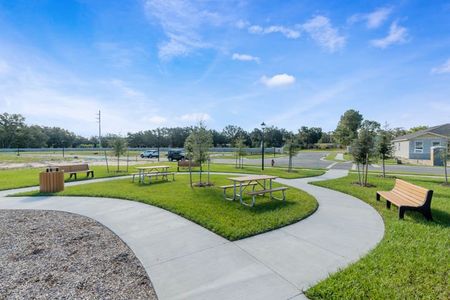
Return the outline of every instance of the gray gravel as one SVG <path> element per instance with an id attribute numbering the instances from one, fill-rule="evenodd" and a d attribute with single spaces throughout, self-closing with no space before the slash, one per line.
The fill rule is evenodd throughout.
<path id="1" fill-rule="evenodd" d="M 92 219 L 79 215 L 54 211 L 24 210 L 0 210 L 0 299 L 157 299 L 150 280 L 139 261 L 125 243 L 107 228 Z"/>

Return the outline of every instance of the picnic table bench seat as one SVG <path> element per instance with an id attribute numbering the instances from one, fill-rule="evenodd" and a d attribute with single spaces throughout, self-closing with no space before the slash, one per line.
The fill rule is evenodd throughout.
<path id="1" fill-rule="evenodd" d="M 90 169 L 88 164 L 74 164 L 72 165 L 64 165 L 58 166 L 59 170 L 64 171 L 62 172 L 70 174 L 69 178 L 70 180 L 73 176 L 75 180 L 76 178 L 77 180 L 77 173 L 82 173 L 86 172 L 86 177 L 89 177 L 90 174 L 93 179 L 94 175 L 94 171 Z"/>
<path id="2" fill-rule="evenodd" d="M 223 189 L 223 194 L 225 199 L 231 201 L 236 200 L 233 198 L 228 198 L 226 195 L 226 190 L 230 188 L 234 188 L 235 186 L 235 185 L 231 184 L 233 185 L 227 185 L 221 186 L 219 187 Z M 246 187 L 250 186 L 254 187 L 258 184 L 255 182 L 251 182 L 247 183 L 241 185 L 244 187 Z M 235 188 L 239 188 L 239 186 L 236 186 L 237 187 Z"/>
<path id="3" fill-rule="evenodd" d="M 150 182 L 153 177 L 156 177 L 156 179 L 160 176 L 164 179 L 168 180 L 168 176 L 171 175 L 172 175 L 172 180 L 175 180 L 175 173 L 173 172 L 154 172 L 152 173 L 148 173 L 144 175 L 144 176 L 149 178 Z"/>
<path id="4" fill-rule="evenodd" d="M 399 209 L 399 218 L 402 219 L 404 218 L 405 211 L 409 210 L 421 212 L 427 220 L 432 220 L 431 203 L 433 191 L 413 184 L 400 179 L 396 179 L 394 188 L 390 191 L 377 191 L 376 196 L 378 202 L 382 196 L 386 201 L 386 205 L 389 210 L 392 204 L 396 205 Z"/>
<path id="5" fill-rule="evenodd" d="M 261 195 L 270 194 L 270 198 L 273 199 L 271 198 L 281 201 L 285 201 L 286 197 L 285 196 L 285 191 L 289 188 L 285 187 L 277 187 L 279 188 L 274 188 L 261 190 L 257 190 L 249 192 L 246 193 L 251 196 L 252 196 L 252 204 L 249 206 L 253 206 L 255 202 L 256 199 L 255 198 L 256 196 Z M 282 193 L 282 198 L 278 198 L 272 195 L 273 192 L 278 192 L 281 191 Z M 248 204 L 244 203 L 242 203 L 246 205 Z"/>

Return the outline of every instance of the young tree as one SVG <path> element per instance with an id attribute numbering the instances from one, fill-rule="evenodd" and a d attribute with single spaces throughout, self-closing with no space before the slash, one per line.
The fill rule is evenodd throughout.
<path id="1" fill-rule="evenodd" d="M 238 168 L 243 168 L 243 158 L 246 154 L 245 147 L 245 141 L 243 137 L 238 137 L 236 140 L 236 157 L 236 163 L 235 167 Z"/>
<path id="2" fill-rule="evenodd" d="M 354 161 L 357 165 L 359 184 L 362 186 L 367 186 L 368 182 L 368 167 L 371 158 L 374 154 L 374 133 L 366 128 L 361 128 L 358 133 L 357 137 L 354 141 L 351 147 L 351 153 L 353 157 Z"/>
<path id="3" fill-rule="evenodd" d="M 211 133 L 201 121 L 199 125 L 193 128 L 191 134 L 187 138 L 185 144 L 185 148 L 191 159 L 196 162 L 200 164 L 200 171 L 199 173 L 200 177 L 200 181 L 198 186 L 206 186 L 202 181 L 202 163 L 208 161 L 209 157 L 209 150 L 212 146 L 213 142 Z M 210 182 L 206 183 L 209 187 Z M 190 169 L 190 173 L 192 173 L 191 168 Z M 192 188 L 192 181 L 191 186 Z"/>
<path id="4" fill-rule="evenodd" d="M 127 148 L 127 144 L 124 138 L 119 137 L 115 137 L 111 142 L 111 144 L 113 155 L 117 157 L 117 172 L 119 172 L 120 166 L 120 156 L 124 154 L 126 152 Z"/>
<path id="5" fill-rule="evenodd" d="M 363 117 L 359 112 L 351 109 L 345 112 L 341 117 L 337 127 L 334 135 L 337 140 L 341 145 L 346 146 L 350 145 L 355 138 L 356 138 L 358 134 L 358 130 L 361 126 L 362 121 Z"/>
<path id="6" fill-rule="evenodd" d="M 288 172 L 291 172 L 292 170 L 293 162 L 293 158 L 298 152 L 299 148 L 298 141 L 293 137 L 288 137 L 287 139 L 286 137 L 285 143 L 283 148 L 284 152 L 288 155 L 289 159 L 288 166 Z"/>
<path id="7" fill-rule="evenodd" d="M 393 140 L 392 133 L 386 128 L 384 129 L 379 131 L 377 138 L 376 151 L 382 161 L 382 176 L 385 177 L 385 162 L 386 158 L 389 158 L 392 154 L 393 147 L 392 144 L 392 138 Z"/>

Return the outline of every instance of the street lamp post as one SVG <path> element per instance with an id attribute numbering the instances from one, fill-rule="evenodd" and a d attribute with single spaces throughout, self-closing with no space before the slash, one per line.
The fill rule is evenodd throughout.
<path id="1" fill-rule="evenodd" d="M 264 156 L 265 152 L 264 147 L 264 132 L 266 124 L 264 122 L 261 124 L 262 132 L 262 163 L 261 165 L 263 171 L 264 169 Z"/>

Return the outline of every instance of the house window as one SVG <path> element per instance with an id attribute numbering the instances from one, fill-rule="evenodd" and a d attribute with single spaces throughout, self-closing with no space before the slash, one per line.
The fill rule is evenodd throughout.
<path id="1" fill-rule="evenodd" d="M 432 147 L 440 146 L 441 145 L 440 141 L 433 141 L 432 143 Z"/>
<path id="2" fill-rule="evenodd" d="M 414 152 L 417 153 L 423 153 L 423 142 L 421 141 L 416 141 L 415 144 Z"/>

